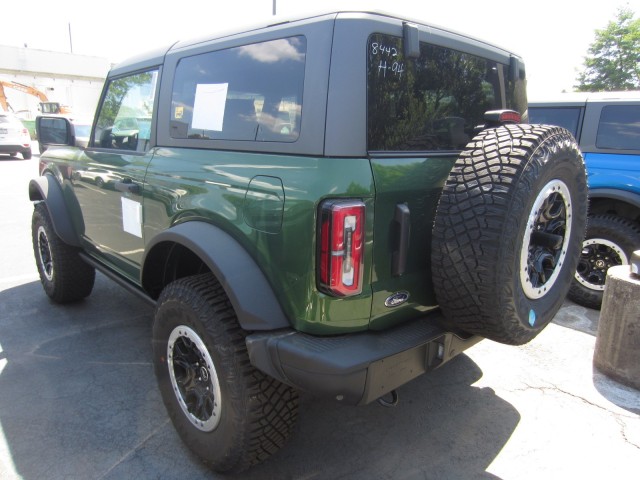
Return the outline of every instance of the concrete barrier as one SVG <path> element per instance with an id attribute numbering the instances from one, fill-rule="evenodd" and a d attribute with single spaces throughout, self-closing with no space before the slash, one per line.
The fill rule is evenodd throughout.
<path id="1" fill-rule="evenodd" d="M 640 389 L 640 277 L 632 272 L 633 266 L 621 265 L 609 269 L 607 273 L 606 284 L 598 328 L 593 362 L 595 367 L 608 376 L 626 385 Z M 635 252 L 634 260 L 640 259 L 640 252 Z"/>

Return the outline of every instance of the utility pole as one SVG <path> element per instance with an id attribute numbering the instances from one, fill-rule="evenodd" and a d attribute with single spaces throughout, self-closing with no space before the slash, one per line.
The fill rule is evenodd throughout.
<path id="1" fill-rule="evenodd" d="M 276 1 L 278 0 L 273 0 L 273 14 L 275 17 L 276 13 Z"/>
<path id="2" fill-rule="evenodd" d="M 70 47 L 70 51 L 73 55 L 73 46 L 72 41 L 71 26 L 69 21 L 68 26 L 69 39 Z M 274 1 L 275 3 L 275 0 Z"/>

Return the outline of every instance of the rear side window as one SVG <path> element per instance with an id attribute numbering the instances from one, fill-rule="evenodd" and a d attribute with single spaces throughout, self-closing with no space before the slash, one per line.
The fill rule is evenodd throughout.
<path id="1" fill-rule="evenodd" d="M 628 150 L 640 150 L 640 105 L 613 105 L 602 108 L 596 141 L 597 148 L 605 149 Z"/>
<path id="2" fill-rule="evenodd" d="M 487 59 L 439 46 L 421 43 L 419 58 L 408 62 L 404 58 L 401 38 L 374 33 L 369 39 L 367 80 L 368 124 L 368 150 L 373 151 L 404 151 L 431 150 L 442 151 L 462 149 L 474 135 L 474 128 L 484 123 L 484 112 L 491 110 L 509 108 L 519 109 L 511 105 L 507 66 Z"/>
<path id="3" fill-rule="evenodd" d="M 556 125 L 564 128 L 568 130 L 577 138 L 578 134 L 578 128 L 581 111 L 581 107 L 561 107 L 557 108 L 553 107 L 531 107 L 529 110 L 529 117 L 530 123 L 537 124 L 541 124 Z"/>
<path id="4" fill-rule="evenodd" d="M 177 67 L 174 81 L 171 114 L 171 134 L 173 138 L 293 142 L 299 137 L 306 53 L 306 39 L 302 35 L 206 53 L 181 59 Z"/>

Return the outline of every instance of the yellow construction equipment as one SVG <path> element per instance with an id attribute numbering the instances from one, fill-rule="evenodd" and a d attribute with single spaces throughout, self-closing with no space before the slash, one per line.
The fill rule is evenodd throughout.
<path id="1" fill-rule="evenodd" d="M 10 81 L 4 81 L 0 80 L 0 105 L 6 112 L 13 111 L 13 109 L 7 99 L 4 89 L 9 88 L 14 89 L 29 95 L 35 96 L 40 100 L 39 109 L 42 113 L 51 114 L 69 114 L 73 112 L 69 106 L 62 105 L 58 102 L 50 102 L 46 94 L 33 87 L 16 82 Z"/>

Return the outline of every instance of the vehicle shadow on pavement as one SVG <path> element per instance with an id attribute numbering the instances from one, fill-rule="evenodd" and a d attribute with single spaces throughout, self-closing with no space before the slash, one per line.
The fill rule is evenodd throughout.
<path id="1" fill-rule="evenodd" d="M 151 359 L 152 308 L 99 275 L 92 295 L 80 304 L 56 306 L 43 293 L 39 281 L 0 291 L 0 478 L 74 478 L 232 478 L 210 472 L 183 444 L 169 421 L 156 386 Z M 421 377 L 399 389 L 399 406 L 387 409 L 375 403 L 362 407 L 351 407 L 302 394 L 299 421 L 290 442 L 267 462 L 233 478 L 250 479 L 273 479 L 497 478 L 485 471 L 509 439 L 521 419 L 516 409 L 489 389 L 472 386 L 483 374 L 471 359 L 463 354 L 434 372 Z"/>
<path id="2" fill-rule="evenodd" d="M 149 335 L 151 324 L 151 312 L 148 306 L 117 288 L 110 287 L 104 278 L 98 277 L 94 294 L 86 300 L 73 305 L 61 306 L 51 303 L 44 293 L 39 281 L 0 291 L 0 343 L 4 365 L 0 372 L 0 455 L 10 458 L 0 458 L 0 475 L 3 479 L 72 478 L 98 478 L 138 443 L 166 422 L 166 415 L 156 388 L 150 361 L 151 351 Z"/>
<path id="3" fill-rule="evenodd" d="M 362 407 L 343 406 L 331 401 L 302 395 L 299 425 L 294 437 L 282 451 L 264 464 L 237 478 L 247 479 L 276 478 L 352 479 L 497 478 L 485 471 L 509 439 L 520 420 L 520 416 L 513 406 L 497 396 L 492 389 L 473 387 L 474 383 L 482 376 L 482 371 L 470 358 L 463 354 L 438 370 L 421 377 L 398 389 L 399 402 L 396 408 L 385 408 L 375 403 Z"/>

